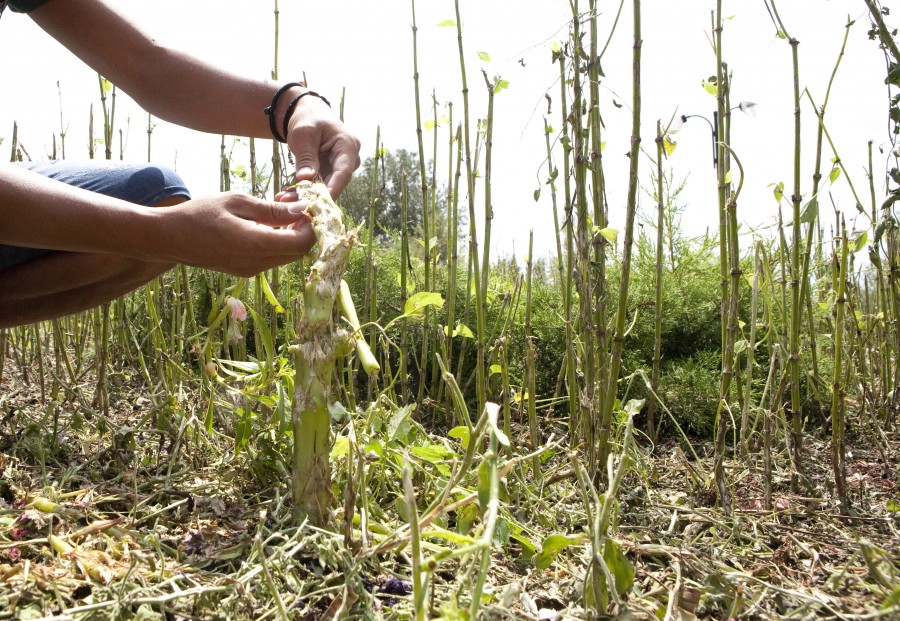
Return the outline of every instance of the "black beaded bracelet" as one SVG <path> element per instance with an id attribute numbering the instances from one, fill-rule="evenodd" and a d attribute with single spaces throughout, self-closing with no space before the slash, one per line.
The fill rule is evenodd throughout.
<path id="1" fill-rule="evenodd" d="M 314 96 L 320 99 L 330 107 L 332 105 L 325 97 L 314 91 L 308 90 L 307 91 L 299 95 L 289 103 L 286 109 L 283 122 L 283 136 L 287 137 L 289 122 L 294 110 L 301 99 L 308 95 Z"/>
<path id="2" fill-rule="evenodd" d="M 302 82 L 291 82 L 284 85 L 277 90 L 272 100 L 271 105 L 264 109 L 264 114 L 268 117 L 269 121 L 270 130 L 274 138 L 278 141 L 283 143 L 287 142 L 285 138 L 278 134 L 275 118 L 275 112 L 279 99 L 286 91 L 295 86 L 306 88 Z"/>

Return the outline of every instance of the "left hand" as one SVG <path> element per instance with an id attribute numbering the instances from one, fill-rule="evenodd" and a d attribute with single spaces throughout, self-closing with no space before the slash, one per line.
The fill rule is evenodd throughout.
<path id="1" fill-rule="evenodd" d="M 360 141 L 348 129 L 326 103 L 316 96 L 308 95 L 300 100 L 289 121 L 287 140 L 288 145 L 296 157 L 297 167 L 296 180 L 314 180 L 317 174 L 323 179 L 334 201 L 349 183 L 353 172 L 360 166 Z"/>

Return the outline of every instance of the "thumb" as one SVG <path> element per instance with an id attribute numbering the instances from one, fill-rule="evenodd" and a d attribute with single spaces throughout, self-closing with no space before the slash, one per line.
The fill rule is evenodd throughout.
<path id="1" fill-rule="evenodd" d="M 245 217 L 259 224 L 282 227 L 293 225 L 308 220 L 306 213 L 308 205 L 306 201 L 287 202 L 281 201 L 268 201 L 260 200 L 249 213 L 241 214 Z"/>
<path id="2" fill-rule="evenodd" d="M 314 181 L 320 170 L 319 153 L 319 148 L 321 140 L 320 132 L 313 131 L 301 132 L 298 140 L 294 144 L 294 152 L 296 159 L 296 174 L 295 176 L 297 181 Z"/>

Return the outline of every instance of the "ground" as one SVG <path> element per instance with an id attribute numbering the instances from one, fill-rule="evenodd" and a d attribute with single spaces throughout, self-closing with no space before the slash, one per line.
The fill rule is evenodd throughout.
<path id="1" fill-rule="evenodd" d="M 356 415 L 336 423 L 334 461 L 335 521 L 329 530 L 298 523 L 291 509 L 287 472 L 279 465 L 277 433 L 262 431 L 248 449 L 235 455 L 229 402 L 219 402 L 212 432 L 207 431 L 203 399 L 188 392 L 164 399 L 121 370 L 110 375 L 110 410 L 105 417 L 92 404 L 94 378 L 89 369 L 70 383 L 39 382 L 33 361 L 6 359 L 0 395 L 0 619 L 265 619 L 412 618 L 411 558 L 401 484 L 401 455 L 410 459 L 418 512 L 424 512 L 457 463 L 459 440 L 425 430 L 415 411 L 384 404 Z M 612 568 L 622 595 L 612 594 L 606 611 L 612 619 L 900 619 L 900 487 L 897 476 L 900 434 L 886 430 L 874 444 L 871 418 L 851 415 L 848 467 L 853 512 L 840 515 L 831 492 L 830 444 L 818 429 L 808 428 L 801 493 L 790 492 L 790 472 L 775 467 L 773 510 L 765 510 L 760 456 L 728 462 L 735 500 L 734 516 L 723 515 L 708 487 L 712 464 L 701 441 L 693 444 L 699 458 L 673 439 L 651 451 L 640 438 L 612 515 L 609 544 L 623 560 Z M 555 450 L 545 450 L 541 483 L 533 481 L 529 461 L 501 453 L 506 475 L 498 527 L 482 600 L 481 614 L 493 619 L 588 619 L 582 596 L 591 549 L 585 501 L 561 443 L 566 428 L 548 423 L 542 428 Z M 463 479 L 422 532 L 423 555 L 431 558 L 475 540 L 480 522 L 474 475 Z M 428 615 L 462 620 L 481 557 L 471 554 L 436 565 L 426 606 Z M 343 506 L 366 507 L 367 535 L 363 537 L 360 512 L 347 522 Z M 527 429 L 514 428 L 513 438 L 527 438 Z M 781 445 L 775 463 L 788 463 Z M 349 455 L 361 457 L 348 471 Z"/>

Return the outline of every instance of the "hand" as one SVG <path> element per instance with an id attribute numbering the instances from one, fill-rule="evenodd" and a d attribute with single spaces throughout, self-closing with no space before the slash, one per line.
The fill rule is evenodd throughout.
<path id="1" fill-rule="evenodd" d="M 360 142 L 345 126 L 326 103 L 316 96 L 310 95 L 300 100 L 289 122 L 287 141 L 297 160 L 296 181 L 313 180 L 317 174 L 322 177 L 335 201 L 349 183 L 353 172 L 360 166 Z"/>
<path id="2" fill-rule="evenodd" d="M 247 277 L 253 276 L 267 269 L 297 260 L 309 251 L 315 242 L 315 236 L 311 224 L 305 215 L 306 203 L 298 201 L 295 194 L 292 202 L 263 200 L 237 192 L 227 192 L 208 197 L 191 200 L 175 207 L 165 207 L 153 209 L 162 219 L 162 243 L 155 253 L 157 260 L 166 260 Z"/>

